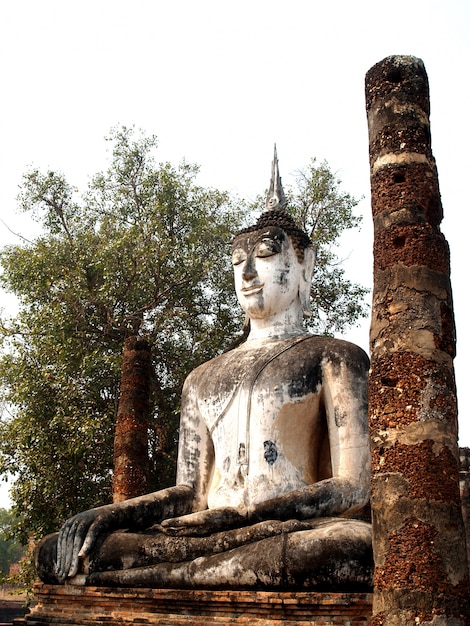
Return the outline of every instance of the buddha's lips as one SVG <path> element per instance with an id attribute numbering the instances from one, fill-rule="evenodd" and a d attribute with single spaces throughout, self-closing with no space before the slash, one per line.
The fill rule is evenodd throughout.
<path id="1" fill-rule="evenodd" d="M 264 285 L 265 284 L 257 284 L 251 286 L 242 288 L 241 291 L 245 296 L 254 294 L 259 293 L 262 289 Z"/>

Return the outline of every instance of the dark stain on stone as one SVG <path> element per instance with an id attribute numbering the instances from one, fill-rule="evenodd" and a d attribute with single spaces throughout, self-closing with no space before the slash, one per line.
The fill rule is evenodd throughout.
<path id="1" fill-rule="evenodd" d="M 276 460 L 277 460 L 278 456 L 278 452 L 275 443 L 269 440 L 264 441 L 264 457 L 266 461 L 269 465 L 273 465 Z"/>

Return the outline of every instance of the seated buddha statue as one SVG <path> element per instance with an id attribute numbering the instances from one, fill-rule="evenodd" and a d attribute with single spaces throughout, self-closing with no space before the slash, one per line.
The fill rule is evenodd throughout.
<path id="1" fill-rule="evenodd" d="M 302 319 L 308 312 L 315 252 L 311 241 L 288 214 L 275 154 L 266 208 L 254 225 L 238 233 L 233 240 L 232 259 L 237 297 L 249 323 L 249 333 L 245 342 L 198 367 L 188 375 L 182 394 L 176 485 L 150 494 L 82 512 L 69 519 L 58 533 L 43 539 L 36 552 L 37 569 L 43 581 L 56 584 L 190 588 L 356 590 L 370 589 L 372 582 L 371 526 L 367 518 L 370 486 L 370 460 L 367 420 L 367 391 L 368 357 L 360 348 L 348 342 L 305 332 Z"/>

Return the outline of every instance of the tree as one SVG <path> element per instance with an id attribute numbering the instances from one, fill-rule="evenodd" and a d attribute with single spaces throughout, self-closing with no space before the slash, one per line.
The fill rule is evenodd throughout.
<path id="1" fill-rule="evenodd" d="M 316 261 L 312 284 L 312 316 L 307 325 L 312 331 L 327 334 L 342 333 L 366 314 L 364 299 L 369 290 L 360 285 L 352 282 L 346 278 L 342 260 L 337 255 L 339 240 L 344 231 L 360 227 L 361 218 L 353 213 L 360 201 L 341 189 L 341 181 L 324 161 L 320 164 L 313 158 L 307 168 L 297 171 L 294 186 L 287 189 L 286 193 L 289 210 L 298 223 L 310 236 L 316 248 Z"/>
<path id="2" fill-rule="evenodd" d="M 0 422 L 0 472 L 16 476 L 11 495 L 20 521 L 16 533 L 24 542 L 30 532 L 42 537 L 75 513 L 111 500 L 113 444 L 124 341 L 134 335 L 143 338 L 151 348 L 153 358 L 149 426 L 150 490 L 163 487 L 174 482 L 179 399 L 183 382 L 190 370 L 224 350 L 243 325 L 234 297 L 229 260 L 230 241 L 248 213 L 244 204 L 217 190 L 200 188 L 196 183 L 197 167 L 183 162 L 177 167 L 155 161 L 156 138 L 137 135 L 133 129 L 117 128 L 111 133 L 112 156 L 108 170 L 93 177 L 85 194 L 80 198 L 62 174 L 34 169 L 25 175 L 19 199 L 21 208 L 35 217 L 41 225 L 41 234 L 33 241 L 4 248 L 0 257 L 3 287 L 17 295 L 20 311 L 14 319 L 2 321 L 1 332 L 0 382 L 7 411 Z M 358 225 L 351 212 L 357 201 L 338 191 L 339 182 L 325 163 L 318 169 L 314 163 L 299 179 L 299 190 L 289 192 L 292 207 L 312 233 L 318 248 L 319 268 L 316 282 L 326 280 L 331 284 L 313 287 L 321 301 L 316 311 L 327 311 L 329 318 L 322 321 L 323 329 L 342 328 L 363 312 L 362 306 L 344 307 L 340 299 L 362 289 L 345 281 L 330 249 L 343 230 Z"/>
<path id="3" fill-rule="evenodd" d="M 11 512 L 3 508 L 0 508 L 0 579 L 8 576 L 10 569 L 10 565 L 18 562 L 24 553 L 24 549 L 16 540 L 12 538 L 12 530 L 16 522 L 15 518 Z"/>
<path id="4" fill-rule="evenodd" d="M 2 471 L 9 471 L 17 477 L 12 493 L 15 510 L 22 514 L 23 528 L 43 535 L 75 512 L 109 500 L 112 468 L 112 444 L 123 342 L 129 335 L 140 334 L 151 343 L 154 361 L 153 422 L 156 426 L 151 433 L 151 455 L 159 487 L 175 479 L 168 459 L 174 457 L 178 402 L 182 383 L 187 371 L 220 350 L 241 323 L 233 316 L 234 302 L 227 269 L 231 236 L 239 222 L 239 210 L 226 194 L 195 185 L 196 167 L 183 162 L 179 167 L 154 163 L 155 138 L 135 137 L 132 129 L 116 129 L 112 136 L 113 156 L 107 173 L 96 175 L 79 203 L 73 189 L 59 173 L 31 171 L 25 177 L 20 200 L 23 210 L 32 212 L 42 225 L 43 234 L 30 244 L 6 248 L 2 255 L 4 285 L 19 297 L 19 315 L 4 326 L 4 352 L 0 367 L 0 377 L 15 417 L 2 423 Z"/>

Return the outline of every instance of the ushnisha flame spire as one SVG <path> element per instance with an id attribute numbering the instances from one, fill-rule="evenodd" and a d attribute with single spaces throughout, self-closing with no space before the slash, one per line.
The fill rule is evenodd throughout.
<path id="1" fill-rule="evenodd" d="M 266 200 L 265 211 L 280 210 L 284 210 L 286 206 L 286 199 L 282 185 L 281 178 L 279 174 L 279 169 L 276 144 L 274 146 L 274 155 L 272 163 L 272 169 L 270 186 Z"/>

